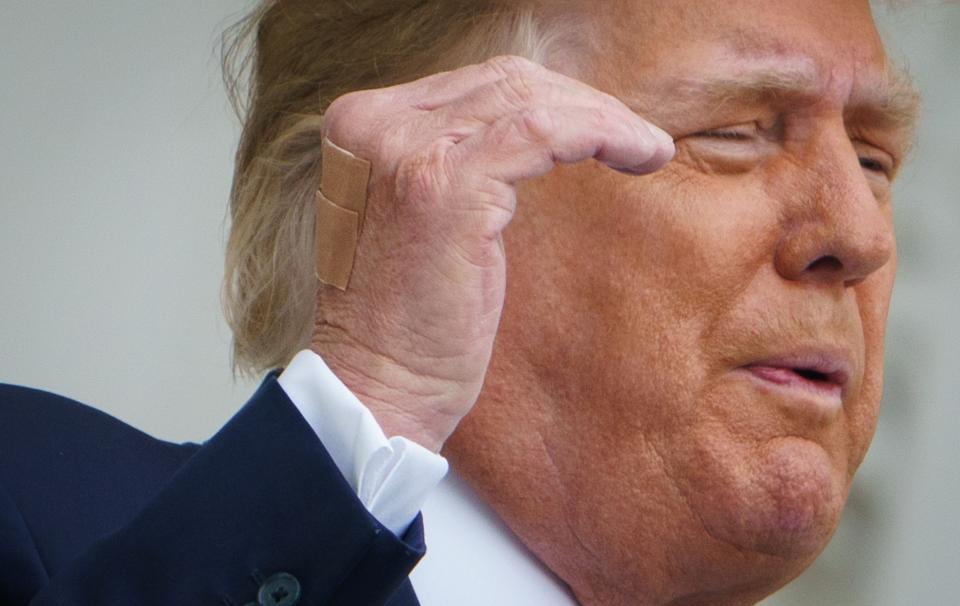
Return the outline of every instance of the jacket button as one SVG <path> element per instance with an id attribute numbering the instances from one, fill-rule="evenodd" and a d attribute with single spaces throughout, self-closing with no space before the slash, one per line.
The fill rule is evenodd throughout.
<path id="1" fill-rule="evenodd" d="M 297 578 L 288 573 L 281 572 L 274 575 L 265 580 L 260 587 L 258 594 L 258 602 L 259 606 L 292 606 L 298 602 L 301 594 L 301 587 Z"/>

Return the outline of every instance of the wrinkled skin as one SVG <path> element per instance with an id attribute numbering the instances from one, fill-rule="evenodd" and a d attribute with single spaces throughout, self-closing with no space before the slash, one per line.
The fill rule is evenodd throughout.
<path id="1" fill-rule="evenodd" d="M 881 397 L 884 329 L 896 266 L 889 180 L 911 137 L 904 123 L 885 124 L 869 110 L 872 96 L 887 89 L 885 55 L 866 1 L 664 1 L 616 2 L 597 19 L 596 28 L 609 34 L 581 73 L 587 83 L 614 94 L 676 137 L 677 157 L 664 170 L 645 177 L 626 177 L 592 163 L 563 167 L 522 187 L 517 215 L 505 233 L 509 280 L 503 317 L 486 383 L 475 409 L 446 447 L 454 465 L 520 536 L 573 590 L 582 604 L 751 604 L 799 574 L 825 546 L 838 522 L 852 479 L 873 435 Z M 737 369 L 753 361 L 809 348 L 842 352 L 854 366 L 837 412 L 798 403 L 798 395 L 769 389 Z M 812 69 L 815 87 L 802 97 L 724 102 L 699 97 L 680 82 L 741 74 L 759 67 Z M 747 132 L 748 141 L 701 134 L 719 130 Z"/>
<path id="2" fill-rule="evenodd" d="M 611 0 L 579 17 L 595 47 L 543 70 L 513 59 L 494 61 L 392 88 L 347 95 L 327 112 L 328 137 L 373 163 L 371 195 L 350 286 L 345 292 L 321 288 L 312 346 L 372 411 L 388 434 L 404 434 L 448 455 L 459 472 L 585 605 L 753 603 L 799 574 L 827 544 L 874 431 L 882 388 L 883 332 L 896 267 L 889 184 L 909 144 L 909 97 L 888 76 L 888 64 L 866 0 Z M 839 359 L 846 369 L 833 397 L 764 379 L 754 371 L 783 356 Z M 673 145 L 639 116 L 663 128 L 676 140 Z"/>

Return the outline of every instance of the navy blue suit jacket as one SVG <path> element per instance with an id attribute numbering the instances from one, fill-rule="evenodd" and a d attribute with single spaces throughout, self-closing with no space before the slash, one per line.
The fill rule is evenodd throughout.
<path id="1" fill-rule="evenodd" d="M 0 385 L 0 606 L 188 606 L 257 606 L 260 587 L 273 576 L 285 572 L 300 582 L 300 604 L 342 606 L 417 606 L 417 600 L 406 577 L 425 551 L 420 517 L 400 540 L 373 518 L 356 497 L 309 426 L 271 375 L 242 409 L 216 435 L 202 444 L 176 444 L 157 440 L 101 412 L 57 395 L 21 387 Z"/>

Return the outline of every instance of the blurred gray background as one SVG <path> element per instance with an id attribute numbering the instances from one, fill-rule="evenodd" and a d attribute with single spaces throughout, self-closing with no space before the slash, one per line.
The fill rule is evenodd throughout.
<path id="1" fill-rule="evenodd" d="M 222 93 L 216 45 L 220 31 L 250 4 L 243 0 L 94 1 L 90 0 L 0 0 L 0 353 L 0 380 L 45 388 L 89 403 L 164 439 L 201 441 L 213 434 L 251 394 L 256 381 L 234 381 L 229 366 L 229 333 L 220 315 L 219 298 L 227 196 L 238 126 Z M 890 320 L 884 409 L 875 442 L 859 475 L 842 524 L 832 544 L 814 567 L 765 605 L 960 605 L 960 466 L 958 460 L 960 365 L 956 351 L 960 336 L 960 54 L 960 4 L 918 1 L 878 15 L 892 54 L 906 64 L 924 92 L 925 108 L 918 151 L 899 182 L 896 204 L 902 262 Z"/>

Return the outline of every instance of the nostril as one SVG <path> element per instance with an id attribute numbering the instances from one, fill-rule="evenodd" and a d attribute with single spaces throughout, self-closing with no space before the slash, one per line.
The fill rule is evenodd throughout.
<path id="1" fill-rule="evenodd" d="M 829 256 L 823 256 L 817 259 L 807 267 L 806 271 L 811 272 L 821 272 L 834 273 L 843 269 L 843 264 L 839 259 L 831 255 Z"/>

